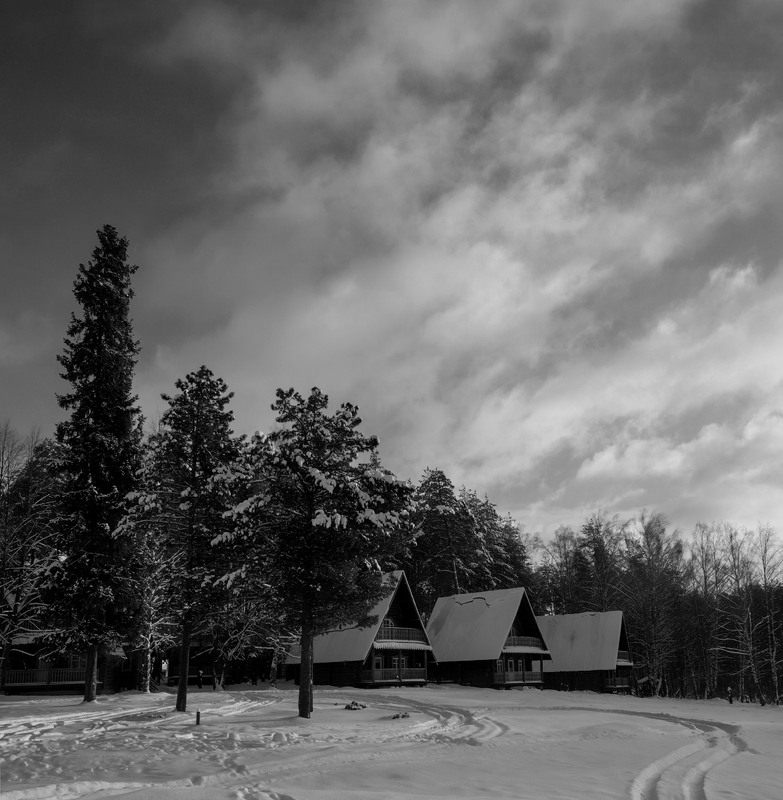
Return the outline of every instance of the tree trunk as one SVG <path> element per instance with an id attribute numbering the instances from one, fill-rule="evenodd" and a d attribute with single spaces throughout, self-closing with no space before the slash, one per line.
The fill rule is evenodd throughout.
<path id="1" fill-rule="evenodd" d="M 0 692 L 4 692 L 7 677 L 7 673 L 12 645 L 11 644 L 12 640 L 11 636 L 7 636 L 6 640 L 3 645 L 2 660 L 0 664 Z"/>
<path id="2" fill-rule="evenodd" d="M 313 670 L 313 634 L 309 608 L 304 608 L 302 616 L 302 632 L 300 642 L 301 655 L 300 668 L 300 680 L 298 705 L 299 717 L 309 719 L 313 708 L 312 692 Z"/>
<path id="3" fill-rule="evenodd" d="M 84 697 L 83 702 L 92 702 L 96 700 L 97 694 L 97 675 L 98 671 L 97 667 L 98 651 L 97 645 L 90 645 L 87 650 L 87 657 L 85 678 Z"/>
<path id="4" fill-rule="evenodd" d="M 187 700 L 188 682 L 191 636 L 191 624 L 189 616 L 186 615 L 182 626 L 179 665 L 179 675 L 176 704 L 176 710 L 182 712 L 186 712 Z"/>
<path id="5" fill-rule="evenodd" d="M 141 690 L 146 693 L 150 693 L 151 689 L 152 663 L 152 656 L 151 647 L 148 640 L 144 650 L 144 667 Z"/>
<path id="6" fill-rule="evenodd" d="M 772 690 L 773 696 L 772 701 L 775 705 L 779 705 L 780 701 L 780 695 L 777 664 L 778 664 L 778 651 L 776 633 L 773 627 L 771 616 L 768 616 L 768 636 L 770 640 L 770 663 Z"/>

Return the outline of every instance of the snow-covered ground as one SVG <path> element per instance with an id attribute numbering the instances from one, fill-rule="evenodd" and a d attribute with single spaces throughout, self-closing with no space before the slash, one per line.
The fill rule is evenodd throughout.
<path id="1" fill-rule="evenodd" d="M 38 798 L 148 798 L 202 800 L 399 800 L 403 798 L 490 798 L 674 800 L 779 799 L 783 796 L 783 712 L 780 708 L 715 701 L 679 701 L 531 690 L 498 691 L 451 686 L 366 691 L 317 687 L 312 720 L 297 718 L 295 687 L 283 684 L 276 689 L 243 686 L 224 692 L 193 690 L 186 715 L 173 711 L 174 695 L 127 693 L 103 697 L 91 705 L 82 705 L 78 696 L 13 696 L 0 698 L 0 799 L 11 800 Z M 345 710 L 351 700 L 366 704 L 366 709 Z M 201 711 L 201 725 L 195 725 L 196 710 Z"/>

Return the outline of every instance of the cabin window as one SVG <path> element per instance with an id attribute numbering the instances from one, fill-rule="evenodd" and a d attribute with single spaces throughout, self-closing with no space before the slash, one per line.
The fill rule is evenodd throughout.
<path id="1" fill-rule="evenodd" d="M 519 634 L 516 626 L 512 624 L 509 634 L 510 637 L 517 637 Z"/>
<path id="2" fill-rule="evenodd" d="M 500 658 L 496 663 L 496 671 L 499 672 L 503 672 L 503 662 Z"/>
<path id="3" fill-rule="evenodd" d="M 403 656 L 397 657 L 396 656 L 392 658 L 392 665 L 394 669 L 400 668 L 405 669 L 407 665 L 407 657 Z"/>
<path id="4" fill-rule="evenodd" d="M 72 669 L 85 669 L 87 666 L 87 654 L 81 654 L 79 655 L 70 655 L 68 658 L 68 667 Z"/>
<path id="5" fill-rule="evenodd" d="M 522 658 L 518 659 L 518 666 L 517 668 L 519 672 L 521 672 L 525 671 L 525 667 L 524 660 L 525 659 Z"/>
<path id="6" fill-rule="evenodd" d="M 391 628 L 396 627 L 394 620 L 390 617 L 389 618 L 388 616 L 383 619 L 382 624 L 382 628 Z"/>
<path id="7" fill-rule="evenodd" d="M 510 657 L 507 661 L 507 671 L 512 672 L 514 671 L 514 659 Z"/>
<path id="8" fill-rule="evenodd" d="M 374 669 L 377 670 L 381 670 L 383 667 L 383 660 L 382 656 L 379 655 L 374 657 Z"/>

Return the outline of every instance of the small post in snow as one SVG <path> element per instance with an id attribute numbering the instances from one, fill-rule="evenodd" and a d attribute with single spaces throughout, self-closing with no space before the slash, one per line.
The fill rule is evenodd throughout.
<path id="1" fill-rule="evenodd" d="M 200 709 L 197 709 L 196 714 L 196 725 L 200 725 Z"/>

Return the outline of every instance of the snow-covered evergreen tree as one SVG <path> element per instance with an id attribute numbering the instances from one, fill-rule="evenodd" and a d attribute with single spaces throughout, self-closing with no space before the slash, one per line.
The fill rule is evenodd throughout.
<path id="1" fill-rule="evenodd" d="M 277 391 L 277 401 L 272 407 L 280 427 L 267 437 L 255 437 L 259 465 L 264 465 L 255 494 L 236 509 L 235 516 L 243 518 L 239 530 L 253 541 L 269 580 L 280 599 L 285 624 L 301 631 L 300 716 L 308 719 L 312 710 L 313 637 L 340 624 L 353 624 L 364 619 L 385 591 L 380 565 L 404 547 L 412 488 L 368 459 L 378 448 L 377 438 L 361 434 L 358 407 L 346 402 L 331 414 L 327 413 L 328 397 L 315 387 L 306 399 L 292 389 Z"/>
<path id="2" fill-rule="evenodd" d="M 131 496 L 136 506 L 124 528 L 132 534 L 135 527 L 139 536 L 152 534 L 169 561 L 167 573 L 172 606 L 177 622 L 180 653 L 177 710 L 185 712 L 187 703 L 187 683 L 191 643 L 195 635 L 206 629 L 207 616 L 220 612 L 226 600 L 225 586 L 216 584 L 229 566 L 222 558 L 220 549 L 212 546 L 213 539 L 222 537 L 232 523 L 225 515 L 232 505 L 230 484 L 217 478 L 237 459 L 239 441 L 232 432 L 233 414 L 227 407 L 232 396 L 223 380 L 204 366 L 176 382 L 177 394 L 162 396 L 170 405 L 163 414 L 157 431 L 151 436 L 139 492 Z"/>
<path id="3" fill-rule="evenodd" d="M 121 640 L 133 600 L 124 590 L 130 583 L 121 544 L 113 535 L 123 513 L 124 496 L 134 488 L 141 440 L 141 418 L 132 389 L 134 369 L 139 351 L 129 312 L 132 297 L 131 278 L 138 268 L 127 261 L 128 241 L 108 224 L 97 232 L 99 242 L 86 266 L 80 264 L 73 291 L 82 315 L 73 314 L 66 335 L 64 353 L 57 357 L 64 370 L 61 376 L 71 384 L 71 391 L 57 397 L 61 407 L 71 415 L 57 426 L 56 437 L 62 447 L 60 513 L 56 523 L 56 546 L 61 556 L 47 589 L 51 622 L 58 631 L 55 643 L 62 651 L 88 653 L 84 700 L 94 700 L 97 692 L 97 662 L 99 650 L 115 645 Z"/>
<path id="4" fill-rule="evenodd" d="M 475 522 L 465 502 L 456 497 L 453 483 L 442 470 L 427 468 L 415 492 L 415 507 L 413 518 L 416 530 L 416 543 L 405 566 L 417 601 L 424 612 L 430 613 L 438 597 L 469 591 L 476 571 L 484 571 L 486 559 L 483 543 L 476 535 Z M 491 588 L 486 584 L 480 588 Z M 485 583 L 489 582 L 485 573 Z"/>

